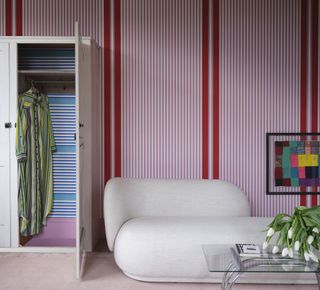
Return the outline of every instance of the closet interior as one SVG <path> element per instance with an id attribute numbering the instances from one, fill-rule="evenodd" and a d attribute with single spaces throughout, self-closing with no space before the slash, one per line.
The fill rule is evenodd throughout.
<path id="1" fill-rule="evenodd" d="M 18 93 L 21 94 L 33 88 L 48 96 L 51 123 L 56 150 L 52 155 L 53 187 L 53 202 L 52 209 L 47 219 L 47 223 L 43 228 L 41 233 L 37 235 L 24 237 L 20 235 L 19 246 L 32 246 L 76 247 L 76 130 L 77 120 L 76 116 L 75 77 L 75 44 L 28 44 L 23 43 L 18 45 L 17 49 L 18 55 Z"/>

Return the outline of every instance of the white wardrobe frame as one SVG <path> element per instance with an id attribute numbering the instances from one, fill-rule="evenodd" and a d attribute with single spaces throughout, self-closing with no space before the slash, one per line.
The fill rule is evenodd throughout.
<path id="1" fill-rule="evenodd" d="M 99 232 L 98 218 L 94 218 L 96 210 L 99 214 L 99 199 L 103 187 L 102 170 L 103 166 L 102 161 L 102 145 L 99 143 L 99 152 L 93 153 L 96 156 L 92 156 L 92 142 L 98 141 L 91 139 L 95 133 L 102 142 L 102 134 L 103 130 L 102 121 L 103 116 L 102 111 L 101 90 L 99 89 L 98 50 L 97 45 L 88 37 L 0 37 L 0 43 L 9 43 L 10 81 L 10 118 L 7 122 L 15 124 L 16 120 L 17 101 L 18 91 L 18 44 L 73 44 L 75 47 L 75 84 L 76 106 L 76 169 L 76 247 L 35 247 L 19 246 L 18 190 L 17 175 L 17 162 L 11 162 L 16 159 L 15 152 L 15 129 L 13 125 L 10 131 L 10 198 L 10 228 L 11 230 L 10 241 L 11 248 L 0 248 L 0 252 L 35 252 L 58 253 L 76 253 L 76 275 L 80 278 L 82 259 L 87 251 L 92 251 L 93 248 L 99 237 Z M 92 111 L 92 99 L 95 99 L 95 107 L 99 109 L 99 120 L 92 121 L 95 117 Z M 85 172 L 82 172 L 81 161 L 86 164 Z M 92 132 L 93 125 L 98 125 L 96 133 Z M 92 168 L 93 161 L 100 164 L 96 167 Z M 96 76 L 90 75 L 93 70 Z"/>

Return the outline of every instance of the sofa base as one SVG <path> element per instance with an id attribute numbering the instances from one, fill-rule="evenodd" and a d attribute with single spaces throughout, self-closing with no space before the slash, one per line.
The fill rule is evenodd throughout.
<path id="1" fill-rule="evenodd" d="M 238 242 L 247 243 L 261 243 L 265 237 L 264 230 L 270 222 L 270 218 L 238 217 L 140 217 L 129 220 L 121 227 L 116 240 L 114 255 L 117 265 L 129 277 L 137 280 L 151 282 L 189 282 L 212 283 L 221 283 L 224 272 L 209 273 L 205 257 L 201 245 L 206 244 L 220 244 L 233 245 Z M 243 273 L 239 279 L 239 283 L 284 284 L 316 284 L 316 276 L 312 273 L 292 273 L 288 272 L 274 273 Z"/>

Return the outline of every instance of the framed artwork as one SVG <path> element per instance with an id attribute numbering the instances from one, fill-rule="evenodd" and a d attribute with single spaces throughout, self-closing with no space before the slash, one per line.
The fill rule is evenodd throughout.
<path id="1" fill-rule="evenodd" d="M 266 190 L 267 194 L 320 194 L 319 190 L 320 186 L 320 133 L 266 133 Z"/>

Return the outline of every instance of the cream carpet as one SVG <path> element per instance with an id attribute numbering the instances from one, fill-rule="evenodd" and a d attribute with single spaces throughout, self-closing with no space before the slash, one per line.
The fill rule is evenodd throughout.
<path id="1" fill-rule="evenodd" d="M 89 254 L 87 258 L 85 273 L 81 281 L 75 280 L 75 258 L 73 254 L 60 254 L 0 253 L 0 290 L 72 290 L 77 289 L 108 290 L 210 290 L 216 290 L 220 289 L 220 285 L 216 284 L 200 284 L 178 283 L 145 283 L 136 281 L 126 277 L 115 264 L 112 254 L 103 252 Z M 313 285 L 245 285 L 234 285 L 235 290 L 315 290 L 319 288 Z"/>

